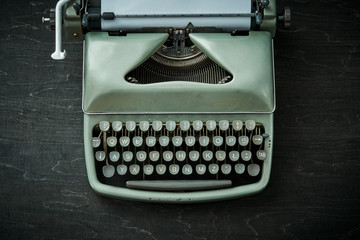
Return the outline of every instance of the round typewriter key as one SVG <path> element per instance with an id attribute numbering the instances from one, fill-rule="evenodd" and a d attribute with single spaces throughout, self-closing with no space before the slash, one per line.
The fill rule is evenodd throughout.
<path id="1" fill-rule="evenodd" d="M 195 131 L 199 131 L 202 130 L 203 126 L 203 122 L 201 120 L 197 120 L 192 122 L 194 123 L 192 124 Z"/>
<path id="2" fill-rule="evenodd" d="M 248 120 L 245 122 L 245 126 L 247 130 L 251 131 L 255 129 L 256 124 L 254 120 Z"/>
<path id="3" fill-rule="evenodd" d="M 120 145 L 123 147 L 127 147 L 128 146 L 130 142 L 130 138 L 128 137 L 120 137 L 119 140 Z"/>
<path id="4" fill-rule="evenodd" d="M 115 137 L 109 137 L 105 140 L 107 140 L 107 145 L 110 147 L 115 147 L 117 143 L 117 138 Z"/>
<path id="5" fill-rule="evenodd" d="M 137 175 L 140 171 L 140 166 L 136 164 L 133 164 L 129 166 L 129 170 L 132 175 Z"/>
<path id="6" fill-rule="evenodd" d="M 148 165 L 144 165 L 143 170 L 145 175 L 151 175 L 153 173 L 154 169 L 153 165 L 147 164 Z"/>
<path id="7" fill-rule="evenodd" d="M 213 152 L 208 150 L 207 150 L 203 152 L 202 155 L 203 159 L 206 161 L 211 161 L 213 157 Z"/>
<path id="8" fill-rule="evenodd" d="M 157 166 L 156 164 L 156 170 L 157 174 L 162 175 L 166 172 L 166 165 L 162 164 L 158 164 Z"/>
<path id="9" fill-rule="evenodd" d="M 241 157 L 243 161 L 249 161 L 251 159 L 252 155 L 251 151 L 245 150 L 241 152 Z"/>
<path id="10" fill-rule="evenodd" d="M 188 131 L 190 127 L 190 122 L 186 120 L 184 120 L 180 122 L 180 129 L 183 131 Z"/>
<path id="11" fill-rule="evenodd" d="M 232 126 L 235 131 L 239 131 L 241 130 L 243 126 L 243 122 L 240 120 L 235 120 L 232 122 Z"/>
<path id="12" fill-rule="evenodd" d="M 111 151 L 109 154 L 109 159 L 113 162 L 117 162 L 120 158 L 120 153 L 116 151 Z"/>
<path id="13" fill-rule="evenodd" d="M 172 142 L 175 147 L 178 147 L 182 145 L 183 140 L 181 136 L 175 136 L 172 138 Z"/>
<path id="14" fill-rule="evenodd" d="M 256 153 L 257 158 L 260 160 L 265 160 L 267 156 L 267 152 L 264 150 L 258 150 Z"/>
<path id="15" fill-rule="evenodd" d="M 156 142 L 156 138 L 152 136 L 148 136 L 147 138 L 146 136 L 146 144 L 148 147 L 152 147 L 155 146 Z"/>
<path id="16" fill-rule="evenodd" d="M 260 172 L 260 166 L 257 164 L 249 164 L 247 168 L 248 173 L 249 175 L 255 177 L 253 176 L 257 176 Z"/>
<path id="17" fill-rule="evenodd" d="M 169 172 L 173 175 L 177 175 L 179 172 L 179 168 L 180 170 L 179 165 L 175 164 L 171 164 L 169 167 Z"/>
<path id="18" fill-rule="evenodd" d="M 185 151 L 177 151 L 175 155 L 176 156 L 176 160 L 180 161 L 184 161 L 186 157 L 186 155 Z"/>
<path id="19" fill-rule="evenodd" d="M 135 136 L 137 137 L 133 137 L 132 141 L 134 146 L 136 147 L 140 147 L 143 143 L 143 138 L 139 136 Z"/>
<path id="20" fill-rule="evenodd" d="M 219 170 L 219 166 L 216 164 L 210 164 L 209 167 L 209 172 L 212 174 L 217 174 Z"/>
<path id="21" fill-rule="evenodd" d="M 173 152 L 169 151 L 164 151 L 163 153 L 163 157 L 164 161 L 168 162 L 172 160 L 173 158 Z"/>
<path id="22" fill-rule="evenodd" d="M 95 157 L 97 161 L 101 161 L 105 160 L 106 155 L 104 151 L 98 151 L 95 153 Z"/>
<path id="23" fill-rule="evenodd" d="M 213 120 L 208 120 L 206 123 L 206 127 L 208 131 L 214 131 L 216 128 L 216 122 Z"/>
<path id="24" fill-rule="evenodd" d="M 117 173 L 120 175 L 125 175 L 127 171 L 127 166 L 125 165 L 118 165 L 117 168 Z"/>
<path id="25" fill-rule="evenodd" d="M 182 173 L 185 175 L 189 175 L 192 174 L 193 170 L 192 171 L 192 166 L 189 164 L 185 164 L 182 169 Z"/>
<path id="26" fill-rule="evenodd" d="M 122 128 L 122 122 L 118 121 L 114 121 L 113 123 L 112 121 L 112 129 L 116 132 L 120 131 Z"/>
<path id="27" fill-rule="evenodd" d="M 166 124 L 166 129 L 169 131 L 174 131 L 176 127 L 176 125 L 175 121 L 167 121 Z"/>
<path id="28" fill-rule="evenodd" d="M 231 165 L 229 164 L 225 164 L 221 165 L 221 172 L 226 175 L 228 175 L 231 171 Z"/>
<path id="29" fill-rule="evenodd" d="M 108 131 L 110 127 L 110 123 L 107 121 L 101 121 L 99 124 L 100 130 L 103 131 Z"/>
<path id="30" fill-rule="evenodd" d="M 196 141 L 194 136 L 188 136 L 185 138 L 185 142 L 187 146 L 191 147 L 195 145 L 195 141 Z"/>
<path id="31" fill-rule="evenodd" d="M 139 126 L 140 130 L 144 132 L 148 131 L 149 129 L 149 125 L 150 125 L 148 121 L 140 121 Z"/>
<path id="32" fill-rule="evenodd" d="M 198 160 L 200 155 L 198 151 L 190 151 L 189 153 L 189 157 L 191 161 L 197 161 Z"/>
<path id="33" fill-rule="evenodd" d="M 213 144 L 218 147 L 222 145 L 223 143 L 223 137 L 221 136 L 214 136 L 213 139 Z"/>
<path id="34" fill-rule="evenodd" d="M 169 137 L 165 136 L 161 136 L 159 139 L 159 142 L 162 147 L 167 147 L 169 144 L 169 140 L 170 142 Z"/>
<path id="35" fill-rule="evenodd" d="M 227 145 L 232 147 L 233 146 L 234 146 L 236 142 L 236 138 L 233 136 L 227 136 L 226 139 L 226 143 Z"/>
<path id="36" fill-rule="evenodd" d="M 133 152 L 129 151 L 125 151 L 124 153 L 123 151 L 123 158 L 125 162 L 129 162 L 132 161 L 133 157 Z"/>
<path id="37" fill-rule="evenodd" d="M 162 128 L 162 122 L 160 121 L 153 121 L 152 124 L 153 130 L 157 132 L 161 130 Z"/>
<path id="38" fill-rule="evenodd" d="M 106 178 L 109 178 L 113 176 L 115 172 L 115 167 L 111 165 L 107 165 L 103 166 L 102 170 L 103 174 Z"/>
<path id="39" fill-rule="evenodd" d="M 206 171 L 206 166 L 203 164 L 197 164 L 195 169 L 197 174 L 199 175 L 203 175 Z"/>
<path id="40" fill-rule="evenodd" d="M 249 142 L 249 140 L 248 136 L 240 136 L 238 140 L 240 145 L 243 146 L 247 146 Z"/>
<path id="41" fill-rule="evenodd" d="M 222 151 L 216 151 L 215 156 L 218 161 L 224 161 L 226 157 L 226 152 L 221 150 Z"/>
<path id="42" fill-rule="evenodd" d="M 146 160 L 147 155 L 145 151 L 140 151 L 136 153 L 136 157 L 139 162 L 142 162 Z"/>
<path id="43" fill-rule="evenodd" d="M 100 138 L 98 137 L 93 137 L 91 140 L 91 146 L 94 148 L 96 148 L 100 146 L 101 142 Z"/>
<path id="44" fill-rule="evenodd" d="M 159 160 L 160 156 L 159 152 L 157 151 L 151 151 L 149 154 L 149 156 L 150 160 L 154 162 Z"/>
<path id="45" fill-rule="evenodd" d="M 219 123 L 219 128 L 223 131 L 227 131 L 229 128 L 229 122 L 226 120 L 221 120 Z"/>
<path id="46" fill-rule="evenodd" d="M 238 161 L 239 159 L 240 154 L 239 153 L 238 151 L 232 151 L 229 153 L 229 157 L 231 161 Z"/>
<path id="47" fill-rule="evenodd" d="M 136 123 L 133 121 L 127 121 L 125 125 L 126 125 L 126 130 L 130 132 L 134 131 L 136 127 Z"/>
<path id="48" fill-rule="evenodd" d="M 254 135 L 252 138 L 254 144 L 257 145 L 261 145 L 263 141 L 263 136 L 261 135 Z"/>
<path id="49" fill-rule="evenodd" d="M 200 137 L 199 138 L 199 142 L 202 147 L 204 147 L 208 146 L 208 145 L 210 141 L 208 136 L 202 136 Z"/>
<path id="50" fill-rule="evenodd" d="M 245 171 L 245 165 L 243 164 L 236 164 L 235 167 L 235 172 L 238 174 L 243 174 Z"/>

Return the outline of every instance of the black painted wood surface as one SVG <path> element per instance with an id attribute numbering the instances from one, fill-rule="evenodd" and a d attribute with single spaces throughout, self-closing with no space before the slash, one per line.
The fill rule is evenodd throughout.
<path id="1" fill-rule="evenodd" d="M 290 30 L 279 30 L 274 41 L 275 53 L 277 104 L 275 123 L 274 153 L 271 180 L 266 190 L 255 196 L 227 201 L 202 204 L 175 205 L 142 203 L 112 199 L 98 196 L 90 189 L 85 170 L 83 147 L 83 130 L 81 102 L 82 58 L 82 41 L 67 41 L 64 45 L 69 57 L 60 63 L 51 60 L 50 55 L 54 48 L 54 32 L 41 23 L 41 17 L 48 15 L 48 9 L 55 6 L 56 1 L 0 0 L 0 154 L 0 239 L 359 239 L 360 235 L 360 123 L 359 77 L 360 73 L 360 9 L 356 1 L 327 0 L 313 1 L 308 0 L 278 1 L 278 10 L 287 5 L 292 8 L 293 24 Z"/>

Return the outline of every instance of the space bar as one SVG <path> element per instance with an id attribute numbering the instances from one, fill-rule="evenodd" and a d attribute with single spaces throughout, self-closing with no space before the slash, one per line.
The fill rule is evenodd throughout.
<path id="1" fill-rule="evenodd" d="M 229 187 L 233 184 L 231 180 L 130 180 L 126 182 L 126 186 L 129 188 L 147 190 L 171 191 L 187 191 L 206 190 L 224 188 Z"/>

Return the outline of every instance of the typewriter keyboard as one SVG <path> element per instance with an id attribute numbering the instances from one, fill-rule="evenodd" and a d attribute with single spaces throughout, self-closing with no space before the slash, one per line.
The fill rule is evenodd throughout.
<path id="1" fill-rule="evenodd" d="M 119 121 L 101 121 L 93 127 L 91 143 L 93 150 L 96 171 L 98 180 L 104 184 L 121 187 L 161 191 L 192 191 L 222 188 L 250 184 L 259 181 L 261 177 L 263 163 L 267 158 L 267 153 L 264 148 L 264 141 L 268 136 L 265 132 L 263 125 L 252 120 L 243 121 L 239 120 L 230 121 L 222 120 L 217 122 L 212 120 L 204 121 L 197 120 L 192 122 L 185 120 L 183 121 L 169 121 L 165 122 L 157 121 L 142 121 L 138 122 L 132 121 L 123 122 Z"/>

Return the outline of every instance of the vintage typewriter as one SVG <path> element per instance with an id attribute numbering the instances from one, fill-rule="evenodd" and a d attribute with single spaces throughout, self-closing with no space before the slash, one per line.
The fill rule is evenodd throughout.
<path id="1" fill-rule="evenodd" d="M 269 181 L 272 157 L 273 139 L 273 114 L 275 107 L 273 50 L 272 39 L 275 33 L 277 21 L 282 20 L 287 27 L 290 23 L 290 9 L 284 9 L 284 15 L 276 16 L 276 0 L 230 0 L 216 1 L 184 0 L 180 1 L 162 0 L 116 0 L 60 0 L 47 18 L 43 18 L 43 22 L 49 22 L 56 30 L 56 49 L 52 56 L 56 60 L 64 59 L 66 55 L 61 46 L 62 30 L 68 38 L 84 38 L 83 84 L 84 139 L 86 167 L 90 186 L 99 194 L 112 197 L 145 201 L 174 202 L 195 202 L 221 200 L 250 195 L 263 190 Z"/>

